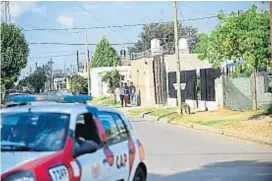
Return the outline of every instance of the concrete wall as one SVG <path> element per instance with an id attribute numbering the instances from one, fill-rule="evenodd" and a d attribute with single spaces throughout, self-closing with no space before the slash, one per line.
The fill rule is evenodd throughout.
<path id="1" fill-rule="evenodd" d="M 149 57 L 151 58 L 145 58 L 139 59 L 132 61 L 131 66 L 131 72 L 132 80 L 140 93 L 141 99 L 141 104 L 145 106 L 152 105 L 156 104 L 155 103 L 155 90 L 154 85 L 153 62 L 153 57 Z M 206 68 L 210 68 L 213 66 L 209 63 L 198 59 L 196 54 L 187 54 L 189 53 L 182 54 L 181 52 L 180 56 L 181 66 L 181 70 L 192 70 L 197 69 L 197 70 Z M 176 60 L 175 55 L 165 55 L 164 59 L 165 61 L 167 81 L 167 86 L 168 84 L 168 72 L 176 71 Z M 167 101 L 167 105 L 170 106 L 176 106 L 176 99 L 174 98 L 168 98 Z"/>
<path id="2" fill-rule="evenodd" d="M 216 102 L 216 106 L 219 108 L 223 108 L 224 106 L 224 98 L 223 83 L 223 77 L 221 76 L 215 80 L 215 90 Z"/>
<path id="3" fill-rule="evenodd" d="M 233 78 L 225 75 L 219 78 L 216 82 L 216 101 L 218 106 L 221 107 L 225 106 L 226 107 L 230 109 L 236 110 L 240 110 L 251 109 L 252 107 L 252 90 L 251 79 L 246 77 Z M 258 107 L 261 108 L 265 108 L 272 104 L 272 93 L 270 93 L 266 92 L 265 87 L 265 77 L 261 75 L 257 77 L 257 97 Z"/>
<path id="4" fill-rule="evenodd" d="M 91 71 L 91 90 L 92 96 L 97 97 L 110 96 L 110 94 L 108 92 L 108 85 L 102 81 L 103 74 L 108 71 L 110 71 L 116 69 L 120 72 L 121 75 L 124 75 L 124 81 L 129 81 L 131 76 L 130 75 L 131 66 L 119 66 L 117 67 L 104 67 L 92 68 Z M 83 76 L 87 76 L 88 74 L 86 73 L 82 74 Z"/>
<path id="5" fill-rule="evenodd" d="M 181 62 L 180 66 L 181 70 L 193 70 L 197 69 L 197 70 L 201 69 L 210 68 L 212 67 L 212 65 L 206 61 L 202 61 L 197 58 L 197 54 L 180 54 L 180 62 Z M 167 72 L 176 71 L 176 59 L 175 55 L 165 55 L 166 70 Z"/>
<path id="6" fill-rule="evenodd" d="M 137 92 L 140 97 L 141 101 L 140 101 L 142 106 L 151 106 L 155 104 L 155 92 L 154 83 L 153 64 L 153 58 L 144 58 L 132 61 L 131 66 L 131 81 L 133 81 L 135 86 L 136 86 Z"/>

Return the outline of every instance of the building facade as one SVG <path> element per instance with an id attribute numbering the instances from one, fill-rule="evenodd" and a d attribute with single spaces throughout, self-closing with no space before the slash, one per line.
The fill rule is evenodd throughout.
<path id="1" fill-rule="evenodd" d="M 130 72 L 131 68 L 130 66 L 119 66 L 117 67 L 104 67 L 92 68 L 90 72 L 91 76 L 91 93 L 93 97 L 99 97 L 110 96 L 110 94 L 108 91 L 108 87 L 107 83 L 103 82 L 102 83 L 102 78 L 105 73 L 105 72 L 115 70 L 115 69 L 119 71 L 122 76 L 122 81 L 127 82 L 129 82 L 131 78 Z M 86 75 L 84 74 L 86 77 L 87 75 L 86 73 Z"/>

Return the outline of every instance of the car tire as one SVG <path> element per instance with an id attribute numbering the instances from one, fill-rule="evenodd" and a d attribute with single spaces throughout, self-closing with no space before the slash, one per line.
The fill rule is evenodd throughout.
<path id="1" fill-rule="evenodd" d="M 138 167 L 136 171 L 134 176 L 133 181 L 146 181 L 146 175 L 142 168 L 140 167 Z"/>

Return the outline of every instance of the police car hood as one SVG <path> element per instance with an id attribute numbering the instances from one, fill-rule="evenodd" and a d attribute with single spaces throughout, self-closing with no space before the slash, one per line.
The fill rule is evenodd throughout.
<path id="1" fill-rule="evenodd" d="M 1 174 L 5 173 L 11 170 L 26 164 L 36 162 L 33 166 L 38 164 L 40 159 L 41 163 L 47 157 L 51 155 L 55 155 L 53 154 L 57 152 L 19 152 L 15 151 L 17 152 L 1 152 Z"/>

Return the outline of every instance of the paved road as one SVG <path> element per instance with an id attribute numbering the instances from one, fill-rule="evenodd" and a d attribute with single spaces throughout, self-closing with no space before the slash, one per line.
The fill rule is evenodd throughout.
<path id="1" fill-rule="evenodd" d="M 137 120 L 132 119 L 133 124 L 145 147 L 146 157 L 149 172 L 148 181 L 272 181 L 272 147 L 265 146 L 226 137 L 189 130 L 178 127 L 152 121 Z"/>

